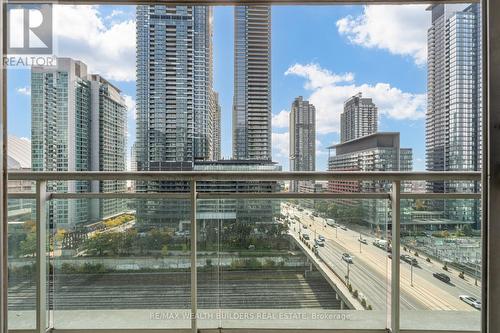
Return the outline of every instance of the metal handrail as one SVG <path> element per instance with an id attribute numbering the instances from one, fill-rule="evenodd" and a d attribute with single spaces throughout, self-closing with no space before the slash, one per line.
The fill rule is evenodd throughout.
<path id="1" fill-rule="evenodd" d="M 250 172 L 244 171 L 212 171 L 208 172 L 198 171 L 168 171 L 112 172 L 93 171 L 85 172 L 77 172 L 57 171 L 45 172 L 23 171 L 9 171 L 8 180 L 25 180 L 44 181 L 59 180 L 63 181 L 80 180 L 126 180 L 161 181 L 165 180 L 178 181 L 272 181 L 295 180 L 334 180 L 369 181 L 373 180 L 402 181 L 422 180 L 433 181 L 481 181 L 481 172 L 472 171 L 468 172 L 400 172 L 396 171 L 380 172 L 340 171 L 316 171 L 300 172 L 278 171 L 254 171 Z"/>
<path id="2" fill-rule="evenodd" d="M 309 193 L 287 192 L 262 192 L 258 193 L 252 192 L 197 192 L 197 199 L 204 199 L 208 200 L 221 199 L 321 199 L 325 200 L 332 199 L 390 199 L 390 194 L 383 192 L 376 193 L 370 192 L 336 193 Z M 190 199 L 190 194 L 187 192 L 182 193 L 168 192 L 151 192 L 139 193 L 135 192 L 103 193 L 96 192 L 68 193 L 59 193 L 49 192 L 47 200 L 58 199 Z M 400 193 L 400 199 L 425 199 L 430 200 L 477 199 L 481 199 L 481 193 L 410 193 Z M 15 193 L 8 193 L 8 199 L 35 199 L 37 195 L 33 192 L 19 192 Z"/>

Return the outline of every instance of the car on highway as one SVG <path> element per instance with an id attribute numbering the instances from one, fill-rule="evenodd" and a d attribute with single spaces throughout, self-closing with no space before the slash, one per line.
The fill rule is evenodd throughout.
<path id="1" fill-rule="evenodd" d="M 335 227 L 336 227 L 336 224 L 334 220 L 329 218 L 326 219 L 326 223 L 328 226 Z"/>
<path id="2" fill-rule="evenodd" d="M 400 256 L 400 259 L 405 262 L 409 264 L 414 266 L 418 266 L 418 262 L 417 259 L 413 258 L 409 255 L 406 255 L 404 254 Z"/>
<path id="3" fill-rule="evenodd" d="M 460 295 L 459 298 L 461 300 L 467 304 L 479 310 L 481 309 L 481 302 L 474 297 L 466 295 Z"/>
<path id="4" fill-rule="evenodd" d="M 318 238 L 319 239 L 315 239 L 315 245 L 317 245 L 323 247 L 324 247 L 324 240 L 322 240 Z"/>
<path id="5" fill-rule="evenodd" d="M 302 235 L 303 239 L 308 240 L 310 239 L 309 235 L 306 233 L 305 233 Z"/>
<path id="6" fill-rule="evenodd" d="M 443 273 L 433 273 L 433 276 L 438 279 L 446 283 L 450 283 L 451 280 L 449 276 Z"/>
<path id="7" fill-rule="evenodd" d="M 351 255 L 347 253 L 343 253 L 342 256 L 342 260 L 343 260 L 348 263 L 351 264 L 353 263 L 353 260 Z"/>
<path id="8" fill-rule="evenodd" d="M 371 243 L 375 246 L 379 248 L 388 251 L 386 252 L 391 252 L 391 246 L 387 240 L 377 239 L 376 239 Z"/>
<path id="9" fill-rule="evenodd" d="M 307 229 L 308 228 L 306 224 L 304 224 L 302 225 L 303 229 Z"/>
<path id="10" fill-rule="evenodd" d="M 318 237 L 319 240 L 324 242 L 325 240 L 324 236 L 320 235 Z"/>
<path id="11" fill-rule="evenodd" d="M 365 244 L 367 244 L 368 243 L 366 238 L 364 238 L 360 236 L 358 239 L 359 242 Z"/>
<path id="12" fill-rule="evenodd" d="M 343 231 L 347 231 L 347 229 L 344 225 L 340 225 L 340 229 L 345 230 Z"/>

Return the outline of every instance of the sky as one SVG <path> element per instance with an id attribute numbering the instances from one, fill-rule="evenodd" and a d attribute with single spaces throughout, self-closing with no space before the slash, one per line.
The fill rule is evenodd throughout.
<path id="1" fill-rule="evenodd" d="M 272 11 L 272 131 L 273 160 L 279 163 L 285 171 L 289 169 L 288 152 L 288 114 L 294 98 L 302 96 L 316 106 L 316 148 L 317 170 L 327 170 L 328 147 L 339 142 L 340 117 L 345 99 L 359 92 L 373 99 L 379 110 L 379 130 L 401 132 L 401 147 L 414 148 L 414 170 L 425 170 L 425 137 L 427 30 L 430 25 L 430 12 L 426 11 L 426 5 L 371 5 L 319 6 L 273 6 Z M 128 152 L 135 139 L 135 6 L 79 6 L 59 5 L 54 8 L 54 34 L 56 55 L 70 57 L 87 63 L 90 72 L 100 74 L 121 89 L 128 107 Z M 218 92 L 222 111 L 222 157 L 231 158 L 231 120 L 233 89 L 233 6 L 214 7 L 214 89 Z M 30 69 L 11 68 L 8 73 L 8 134 L 30 138 Z"/>

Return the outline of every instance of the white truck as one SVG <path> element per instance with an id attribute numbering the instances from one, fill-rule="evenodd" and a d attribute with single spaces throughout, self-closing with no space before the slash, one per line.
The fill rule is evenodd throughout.
<path id="1" fill-rule="evenodd" d="M 391 250 L 390 249 L 390 245 L 388 241 L 386 240 L 379 239 L 375 239 L 372 244 L 377 247 L 387 251 Z"/>
<path id="2" fill-rule="evenodd" d="M 335 227 L 336 225 L 335 220 L 328 218 L 326 219 L 326 223 L 328 226 Z"/>

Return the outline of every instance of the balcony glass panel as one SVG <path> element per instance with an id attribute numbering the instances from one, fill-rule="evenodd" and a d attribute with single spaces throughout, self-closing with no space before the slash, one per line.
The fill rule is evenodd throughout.
<path id="1" fill-rule="evenodd" d="M 413 208 L 409 215 L 402 208 L 400 261 L 401 311 L 401 325 L 402 329 L 435 330 L 447 330 L 480 331 L 481 299 L 481 218 L 467 213 L 480 211 L 480 200 L 468 199 L 455 199 L 453 200 L 402 200 L 402 207 Z M 424 316 L 428 320 L 421 320 Z"/>
<path id="2" fill-rule="evenodd" d="M 81 212 L 86 207 L 93 207 L 87 212 L 92 213 L 102 210 L 103 205 L 120 207 L 112 216 L 82 216 L 81 221 L 68 223 L 68 218 L 63 216 L 54 219 L 54 237 L 53 266 L 54 275 L 53 304 L 53 320 L 55 329 L 71 329 L 75 328 L 100 329 L 168 328 L 173 329 L 190 327 L 190 206 L 188 200 L 96 199 L 58 199 L 51 202 L 55 206 L 65 206 L 71 211 L 79 205 Z"/>
<path id="3" fill-rule="evenodd" d="M 31 329 L 35 328 L 36 291 L 36 235 L 35 212 L 35 200 L 23 199 L 8 199 L 8 254 L 9 284 L 8 289 L 9 325 L 9 329 Z"/>
<path id="4" fill-rule="evenodd" d="M 388 291 L 388 265 L 387 252 L 372 245 L 372 241 L 386 239 L 387 221 L 387 200 L 275 200 L 237 199 L 212 200 L 200 199 L 198 203 L 197 225 L 198 229 L 198 279 L 199 315 L 201 327 L 306 328 L 382 329 L 386 328 Z M 372 231 L 364 221 L 360 213 L 363 206 L 378 205 L 381 216 L 385 216 Z"/>

